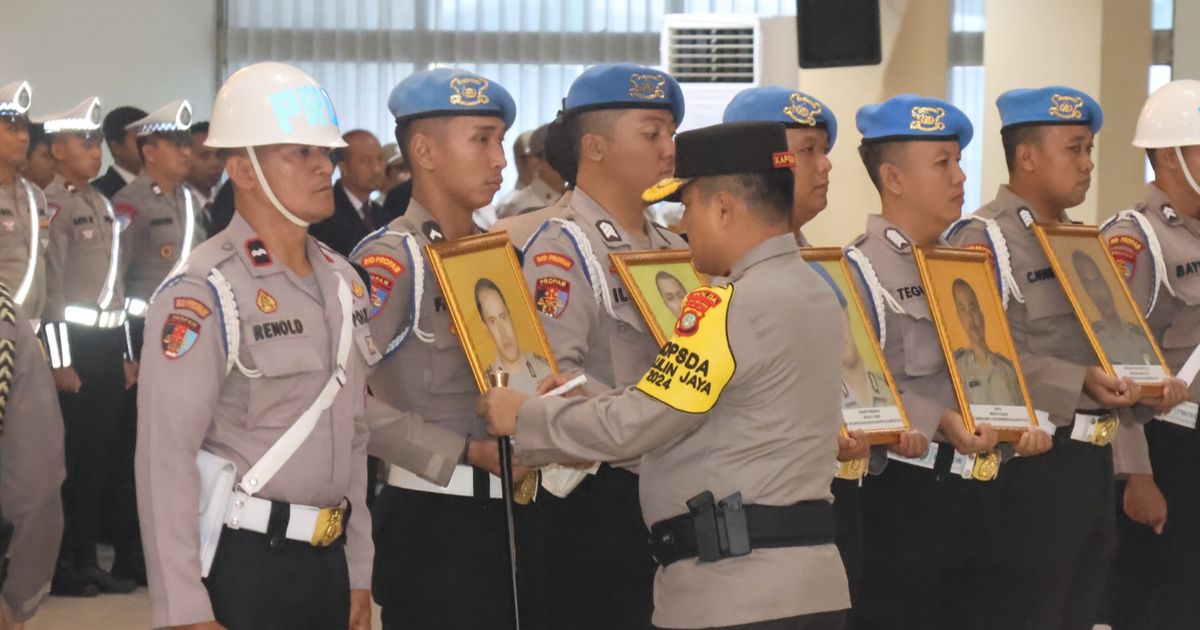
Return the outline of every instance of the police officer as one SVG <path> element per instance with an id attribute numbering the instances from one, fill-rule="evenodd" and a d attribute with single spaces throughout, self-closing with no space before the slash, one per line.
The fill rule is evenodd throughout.
<path id="1" fill-rule="evenodd" d="M 789 222 L 791 207 L 791 159 L 783 127 L 774 123 L 722 124 L 680 134 L 675 175 L 646 191 L 646 201 L 681 198 L 686 207 L 683 222 L 691 238 L 693 262 L 701 272 L 729 280 L 690 292 L 673 338 L 649 364 L 653 366 L 635 385 L 589 398 L 528 398 L 508 388 L 495 388 L 482 397 L 478 408 L 496 434 L 514 434 L 517 450 L 528 463 L 640 459 L 643 510 L 652 533 L 656 561 L 654 628 L 839 628 L 849 603 L 844 570 L 833 542 L 829 459 L 841 419 L 838 386 L 842 327 L 837 304 L 827 284 L 800 258 Z"/>
<path id="2" fill-rule="evenodd" d="M 110 199 L 126 185 L 134 180 L 141 169 L 141 157 L 137 145 L 137 134 L 126 130 L 130 124 L 147 116 L 147 112 L 133 106 L 121 106 L 112 110 L 104 117 L 102 131 L 113 162 L 104 175 L 93 180 L 91 184 Z"/>
<path id="3" fill-rule="evenodd" d="M 43 124 L 29 122 L 28 126 L 29 144 L 26 163 L 21 166 L 20 170 L 23 175 L 40 188 L 44 190 L 53 178 L 54 172 L 54 165 L 49 146 L 49 138 L 45 133 Z"/>
<path id="4" fill-rule="evenodd" d="M 1131 210 L 1120 213 L 1103 228 L 1106 241 L 1172 370 L 1178 370 L 1200 340 L 1200 221 L 1200 118 L 1196 116 L 1200 101 L 1200 81 L 1178 80 L 1163 86 L 1150 96 L 1140 114 L 1133 145 L 1145 149 L 1155 173 L 1144 200 Z M 1110 585 L 1113 629 L 1161 630 L 1200 626 L 1200 601 L 1194 596 L 1200 588 L 1200 476 L 1195 464 L 1200 451 L 1195 425 L 1200 382 L 1194 382 L 1184 403 L 1145 425 L 1151 468 L 1131 471 L 1118 501 L 1117 548 Z"/>
<path id="5" fill-rule="evenodd" d="M 29 121 L 27 115 L 33 97 L 28 83 L 19 81 L 0 87 L 0 282 L 11 288 L 12 298 L 36 329 L 39 323 L 46 296 L 44 254 L 48 239 L 49 220 L 46 214 L 46 201 L 43 191 L 17 170 L 27 164 L 29 141 Z"/>
<path id="6" fill-rule="evenodd" d="M 966 280 L 958 278 L 953 281 L 951 289 L 955 305 L 955 311 L 961 328 L 966 334 L 969 345 L 956 349 L 953 353 L 957 371 L 969 404 L 980 404 L 1024 406 L 1024 401 L 1015 367 L 1011 360 L 999 353 L 993 351 L 988 344 L 985 325 L 986 321 L 979 304 L 977 293 Z"/>
<path id="7" fill-rule="evenodd" d="M 505 200 L 497 206 L 497 219 L 509 218 L 552 205 L 563 194 L 565 183 L 563 178 L 546 159 L 546 140 L 550 126 L 546 124 L 533 131 L 528 140 L 528 153 L 523 157 L 530 175 L 529 182 L 523 187 L 506 196 Z"/>
<path id="8" fill-rule="evenodd" d="M 456 466 L 450 477 L 434 485 L 399 467 L 392 467 L 374 506 L 377 552 L 373 588 L 385 628 L 486 628 L 512 617 L 511 594 L 499 586 L 510 580 L 496 440 L 487 438 L 485 425 L 471 414 L 478 390 L 467 359 L 452 328 L 450 313 L 425 253 L 427 244 L 460 239 L 482 232 L 472 221 L 472 211 L 489 203 L 499 188 L 505 161 L 501 140 L 515 117 L 515 103 L 502 85 L 485 77 L 458 69 L 441 68 L 414 73 L 395 86 L 387 104 L 396 121 L 396 138 L 412 170 L 413 196 L 405 213 L 364 240 L 351 255 L 371 275 L 370 329 L 385 357 L 371 377 L 371 387 L 380 398 L 454 434 L 454 439 L 439 445 Z M 518 545 L 524 562 L 529 556 L 530 510 L 518 506 Z M 523 605 L 540 604 L 527 580 L 522 579 Z M 523 564 L 522 577 L 531 576 L 535 566 Z M 435 538 L 449 544 L 430 545 Z"/>
<path id="9" fill-rule="evenodd" d="M 1111 377 L 1100 367 L 1088 339 L 1031 228 L 1035 222 L 1058 223 L 1069 221 L 1065 211 L 1085 200 L 1094 165 L 1089 154 L 1104 117 L 1098 103 L 1084 92 L 1062 86 L 1007 91 L 996 100 L 1002 121 L 1001 138 L 1009 171 L 1009 184 L 1001 186 L 996 198 L 947 232 L 952 245 L 988 248 L 997 266 L 1007 315 L 1034 408 L 1049 416 L 1055 446 L 1046 456 L 1009 461 L 1000 481 L 1005 487 L 993 498 L 996 518 L 1007 533 L 986 570 L 984 590 L 1002 589 L 1022 605 L 995 609 L 1011 627 L 1091 629 L 1114 548 L 1113 448 L 1109 444 L 1117 422 L 1111 410 L 1130 407 L 1140 399 L 1139 387 L 1130 380 Z M 1166 402 L 1181 401 L 1181 387 L 1172 381 Z"/>
<path id="10" fill-rule="evenodd" d="M 226 168 L 234 185 L 237 211 L 228 228 L 195 249 L 181 272 L 166 281 L 150 305 L 139 398 L 137 469 L 138 503 L 149 577 L 153 625 L 216 628 L 369 628 L 373 548 L 365 496 L 368 437 L 390 443 L 386 450 L 434 479 L 447 478 L 453 462 L 406 442 L 404 435 L 421 432 L 399 416 L 370 418 L 377 401 L 365 394 L 367 372 L 382 356 L 366 324 L 370 301 L 362 273 L 307 235 L 307 227 L 332 212 L 330 149 L 343 146 L 329 97 L 312 78 L 292 66 L 267 61 L 235 72 L 219 90 L 207 144 L 227 152 Z M 228 505 L 207 579 L 201 580 L 203 565 L 196 516 L 202 482 L 197 457 L 228 459 L 236 485 Z"/>
<path id="11" fill-rule="evenodd" d="M 880 194 L 882 213 L 868 217 L 866 232 L 845 248 L 866 303 L 874 306 L 878 337 L 912 425 L 933 440 L 927 452 L 923 443 L 906 449 L 903 440 L 885 459 L 872 461 L 873 473 L 886 464 L 880 474 L 866 477 L 863 488 L 864 558 L 863 574 L 854 615 L 854 628 L 925 628 L 978 623 L 989 614 L 989 596 L 974 589 L 972 567 L 978 557 L 976 540 L 986 537 L 988 495 L 981 484 L 989 475 L 976 472 L 976 455 L 990 453 L 997 444 L 997 433 L 988 423 L 979 423 L 974 435 L 965 429 L 913 254 L 914 246 L 939 244 L 940 233 L 960 215 L 965 176 L 958 164 L 962 149 L 973 137 L 973 127 L 963 112 L 941 99 L 903 95 L 859 109 L 855 120 L 864 140 L 859 151 L 870 178 Z M 1049 448 L 1048 435 L 1033 430 L 1022 437 L 1018 451 L 1033 455 Z M 963 528 L 964 521 L 984 520 L 980 527 Z"/>
<path id="12" fill-rule="evenodd" d="M 124 418 L 118 434 L 114 462 L 115 478 L 109 480 L 110 517 L 108 521 L 114 540 L 115 557 L 112 571 L 114 576 L 146 585 L 146 578 L 138 532 L 133 467 L 134 447 L 136 439 L 136 376 L 143 340 L 144 319 L 151 295 L 176 265 L 186 261 L 194 245 L 203 239 L 200 223 L 200 206 L 184 180 L 189 173 L 193 140 L 189 130 L 193 110 L 186 100 L 177 100 L 128 125 L 126 131 L 135 135 L 142 166 L 136 178 L 112 197 L 115 212 L 124 225 L 122 250 L 129 263 L 125 275 L 126 295 L 126 354 L 134 373 L 125 396 Z"/>
<path id="13" fill-rule="evenodd" d="M 46 190 L 51 226 L 46 256 L 47 299 L 42 328 L 66 426 L 67 480 L 63 489 L 66 522 L 62 555 L 55 579 L 55 593 L 85 595 L 96 591 L 129 592 L 136 586 L 130 581 L 115 579 L 97 565 L 96 543 L 106 478 L 110 474 L 114 439 L 122 413 L 121 398 L 125 387 L 124 352 L 124 258 L 121 252 L 121 226 L 108 199 L 87 184 L 100 168 L 100 101 L 91 97 L 70 111 L 51 115 L 40 121 L 49 135 L 57 174 Z"/>
<path id="14" fill-rule="evenodd" d="M 3 587 L 0 627 L 5 616 L 14 623 L 23 623 L 34 615 L 48 592 L 62 535 L 63 521 L 61 487 L 65 474 L 62 422 L 50 372 L 38 341 L 29 322 L 4 285 L 0 283 L 0 421 L 4 430 L 0 433 L 0 514 L 13 525 L 12 537 L 7 546 L 8 568 Z"/>
<path id="15" fill-rule="evenodd" d="M 590 67 L 573 82 L 565 99 L 562 124 L 577 157 L 577 184 L 562 215 L 546 222 L 525 246 L 523 270 L 561 372 L 586 375 L 591 393 L 634 385 L 659 348 L 607 255 L 612 252 L 686 248 L 681 237 L 645 219 L 642 192 L 674 171 L 674 131 L 684 115 L 683 95 L 676 80 L 665 72 L 628 64 L 608 64 Z M 638 499 L 637 474 L 617 462 L 605 464 L 563 501 L 544 494 L 548 533 L 548 562 L 552 626 L 583 628 L 646 628 L 652 608 L 653 567 Z"/>
<path id="16" fill-rule="evenodd" d="M 519 215 L 499 219 L 488 230 L 493 232 L 506 231 L 515 247 L 522 249 L 545 222 L 562 215 L 570 205 L 571 195 L 577 175 L 577 160 L 574 156 L 574 143 L 568 136 L 568 131 L 561 116 L 545 126 L 547 130 L 545 141 L 545 163 L 563 178 L 565 191 L 553 202 L 542 208 L 529 210 Z"/>

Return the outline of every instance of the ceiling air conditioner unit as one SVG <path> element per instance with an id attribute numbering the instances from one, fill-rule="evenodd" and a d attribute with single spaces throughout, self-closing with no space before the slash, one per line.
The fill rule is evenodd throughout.
<path id="1" fill-rule="evenodd" d="M 733 96 L 746 88 L 763 85 L 777 85 L 794 89 L 798 87 L 797 34 L 795 17 L 762 17 L 751 15 L 707 14 L 668 14 L 663 16 L 663 29 L 660 48 L 662 66 L 680 82 L 684 95 L 686 112 L 680 131 L 720 123 L 724 109 Z"/>

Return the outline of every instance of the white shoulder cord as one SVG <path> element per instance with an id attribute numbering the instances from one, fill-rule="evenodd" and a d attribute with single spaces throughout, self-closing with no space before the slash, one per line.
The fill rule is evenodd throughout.
<path id="1" fill-rule="evenodd" d="M 886 346 L 886 310 L 888 309 L 897 314 L 907 314 L 907 312 L 890 294 L 881 284 L 869 259 L 856 247 L 850 246 L 845 249 L 845 255 L 858 266 L 870 291 L 879 325 L 879 340 L 881 349 Z"/>
<path id="2" fill-rule="evenodd" d="M 554 218 L 549 221 L 557 223 L 572 237 L 578 247 L 589 276 L 592 281 L 592 288 L 594 297 L 598 305 L 602 305 L 610 317 L 617 319 L 612 306 L 610 293 L 603 269 L 596 257 L 589 241 L 579 226 L 570 221 L 559 218 Z"/>
<path id="3" fill-rule="evenodd" d="M 104 287 L 99 297 L 99 306 L 101 310 L 106 310 L 115 293 L 114 286 L 119 265 L 121 225 L 118 221 L 111 203 L 108 198 L 96 191 L 91 192 L 101 199 L 112 222 L 112 238 L 109 269 Z"/>
<path id="4" fill-rule="evenodd" d="M 330 407 L 346 380 L 345 370 L 351 345 L 352 327 L 352 301 L 350 289 L 344 278 L 338 273 L 338 298 L 342 311 L 342 320 L 334 371 L 317 397 L 292 425 L 244 475 L 236 490 L 248 496 L 252 496 L 264 487 L 310 435 L 321 415 Z"/>
<path id="5" fill-rule="evenodd" d="M 425 277 L 425 268 L 422 254 L 411 235 L 391 231 L 387 233 L 401 235 L 403 243 L 409 254 L 413 267 L 413 319 L 410 325 L 412 331 L 420 341 L 427 343 L 433 343 L 435 339 L 434 335 L 420 329 L 421 304 L 422 306 Z"/>
<path id="6" fill-rule="evenodd" d="M 1002 302 L 1006 310 L 1010 296 L 1018 302 L 1023 304 L 1025 300 L 1013 273 L 1010 252 L 1006 240 L 998 223 L 993 219 L 974 216 L 972 218 L 983 223 L 985 231 L 992 245 L 992 250 L 995 255 L 997 267 L 1000 273 Z"/>
<path id="7" fill-rule="evenodd" d="M 1169 281 L 1161 244 L 1151 223 L 1142 213 L 1135 210 L 1124 210 L 1108 221 L 1102 226 L 1102 230 L 1123 219 L 1129 219 L 1136 223 L 1145 236 L 1152 260 L 1155 277 L 1148 306 L 1145 310 L 1146 316 L 1154 310 L 1158 297 L 1160 285 L 1166 288 L 1170 295 L 1175 296 L 1175 292 Z"/>
<path id="8" fill-rule="evenodd" d="M 39 241 L 41 227 L 38 214 L 38 209 L 32 186 L 27 179 L 20 177 L 26 192 L 30 225 L 29 259 L 24 276 L 17 290 L 11 299 L 18 305 L 22 305 L 30 290 L 36 273 L 39 257 Z"/>
<path id="9" fill-rule="evenodd" d="M 232 288 L 227 279 L 214 267 L 209 273 L 208 280 L 217 292 L 219 304 L 222 314 L 222 319 L 227 341 L 227 351 L 226 374 L 230 373 L 235 365 L 241 373 L 250 378 L 262 377 L 261 370 L 246 368 L 240 361 L 240 325 L 237 304 Z"/>

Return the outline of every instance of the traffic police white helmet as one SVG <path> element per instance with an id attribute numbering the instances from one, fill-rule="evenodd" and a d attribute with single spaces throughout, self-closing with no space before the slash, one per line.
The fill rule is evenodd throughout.
<path id="1" fill-rule="evenodd" d="M 1133 145 L 1142 148 L 1174 148 L 1187 180 L 1194 191 L 1200 195 L 1200 187 L 1184 160 L 1180 147 L 1200 144 L 1200 80 L 1177 80 L 1166 84 L 1158 89 L 1148 98 L 1139 115 Z"/>
<path id="2" fill-rule="evenodd" d="M 263 62 L 244 67 L 230 76 L 218 92 L 214 103 L 206 145 L 215 148 L 246 148 L 259 181 L 272 205 L 287 219 L 298 226 L 305 227 L 309 224 L 286 209 L 278 200 L 263 175 L 254 147 L 275 144 L 298 144 L 328 148 L 338 148 L 347 146 L 341 136 L 335 111 L 329 96 L 316 80 L 298 68 L 280 62 Z"/>

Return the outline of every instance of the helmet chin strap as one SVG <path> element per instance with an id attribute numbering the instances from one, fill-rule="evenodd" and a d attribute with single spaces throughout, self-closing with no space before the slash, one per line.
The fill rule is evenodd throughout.
<path id="1" fill-rule="evenodd" d="M 257 178 L 262 188 L 268 199 L 276 210 L 292 223 L 302 228 L 306 228 L 311 224 L 298 217 L 288 210 L 280 203 L 266 179 L 258 161 L 254 147 L 247 147 L 249 157 Z"/>
<path id="2" fill-rule="evenodd" d="M 1177 146 L 1175 148 L 1175 152 L 1181 166 L 1186 179 L 1193 191 L 1198 195 L 1200 195 L 1200 187 L 1193 176 L 1187 163 L 1186 162 L 1182 153 L 1181 147 Z"/>

